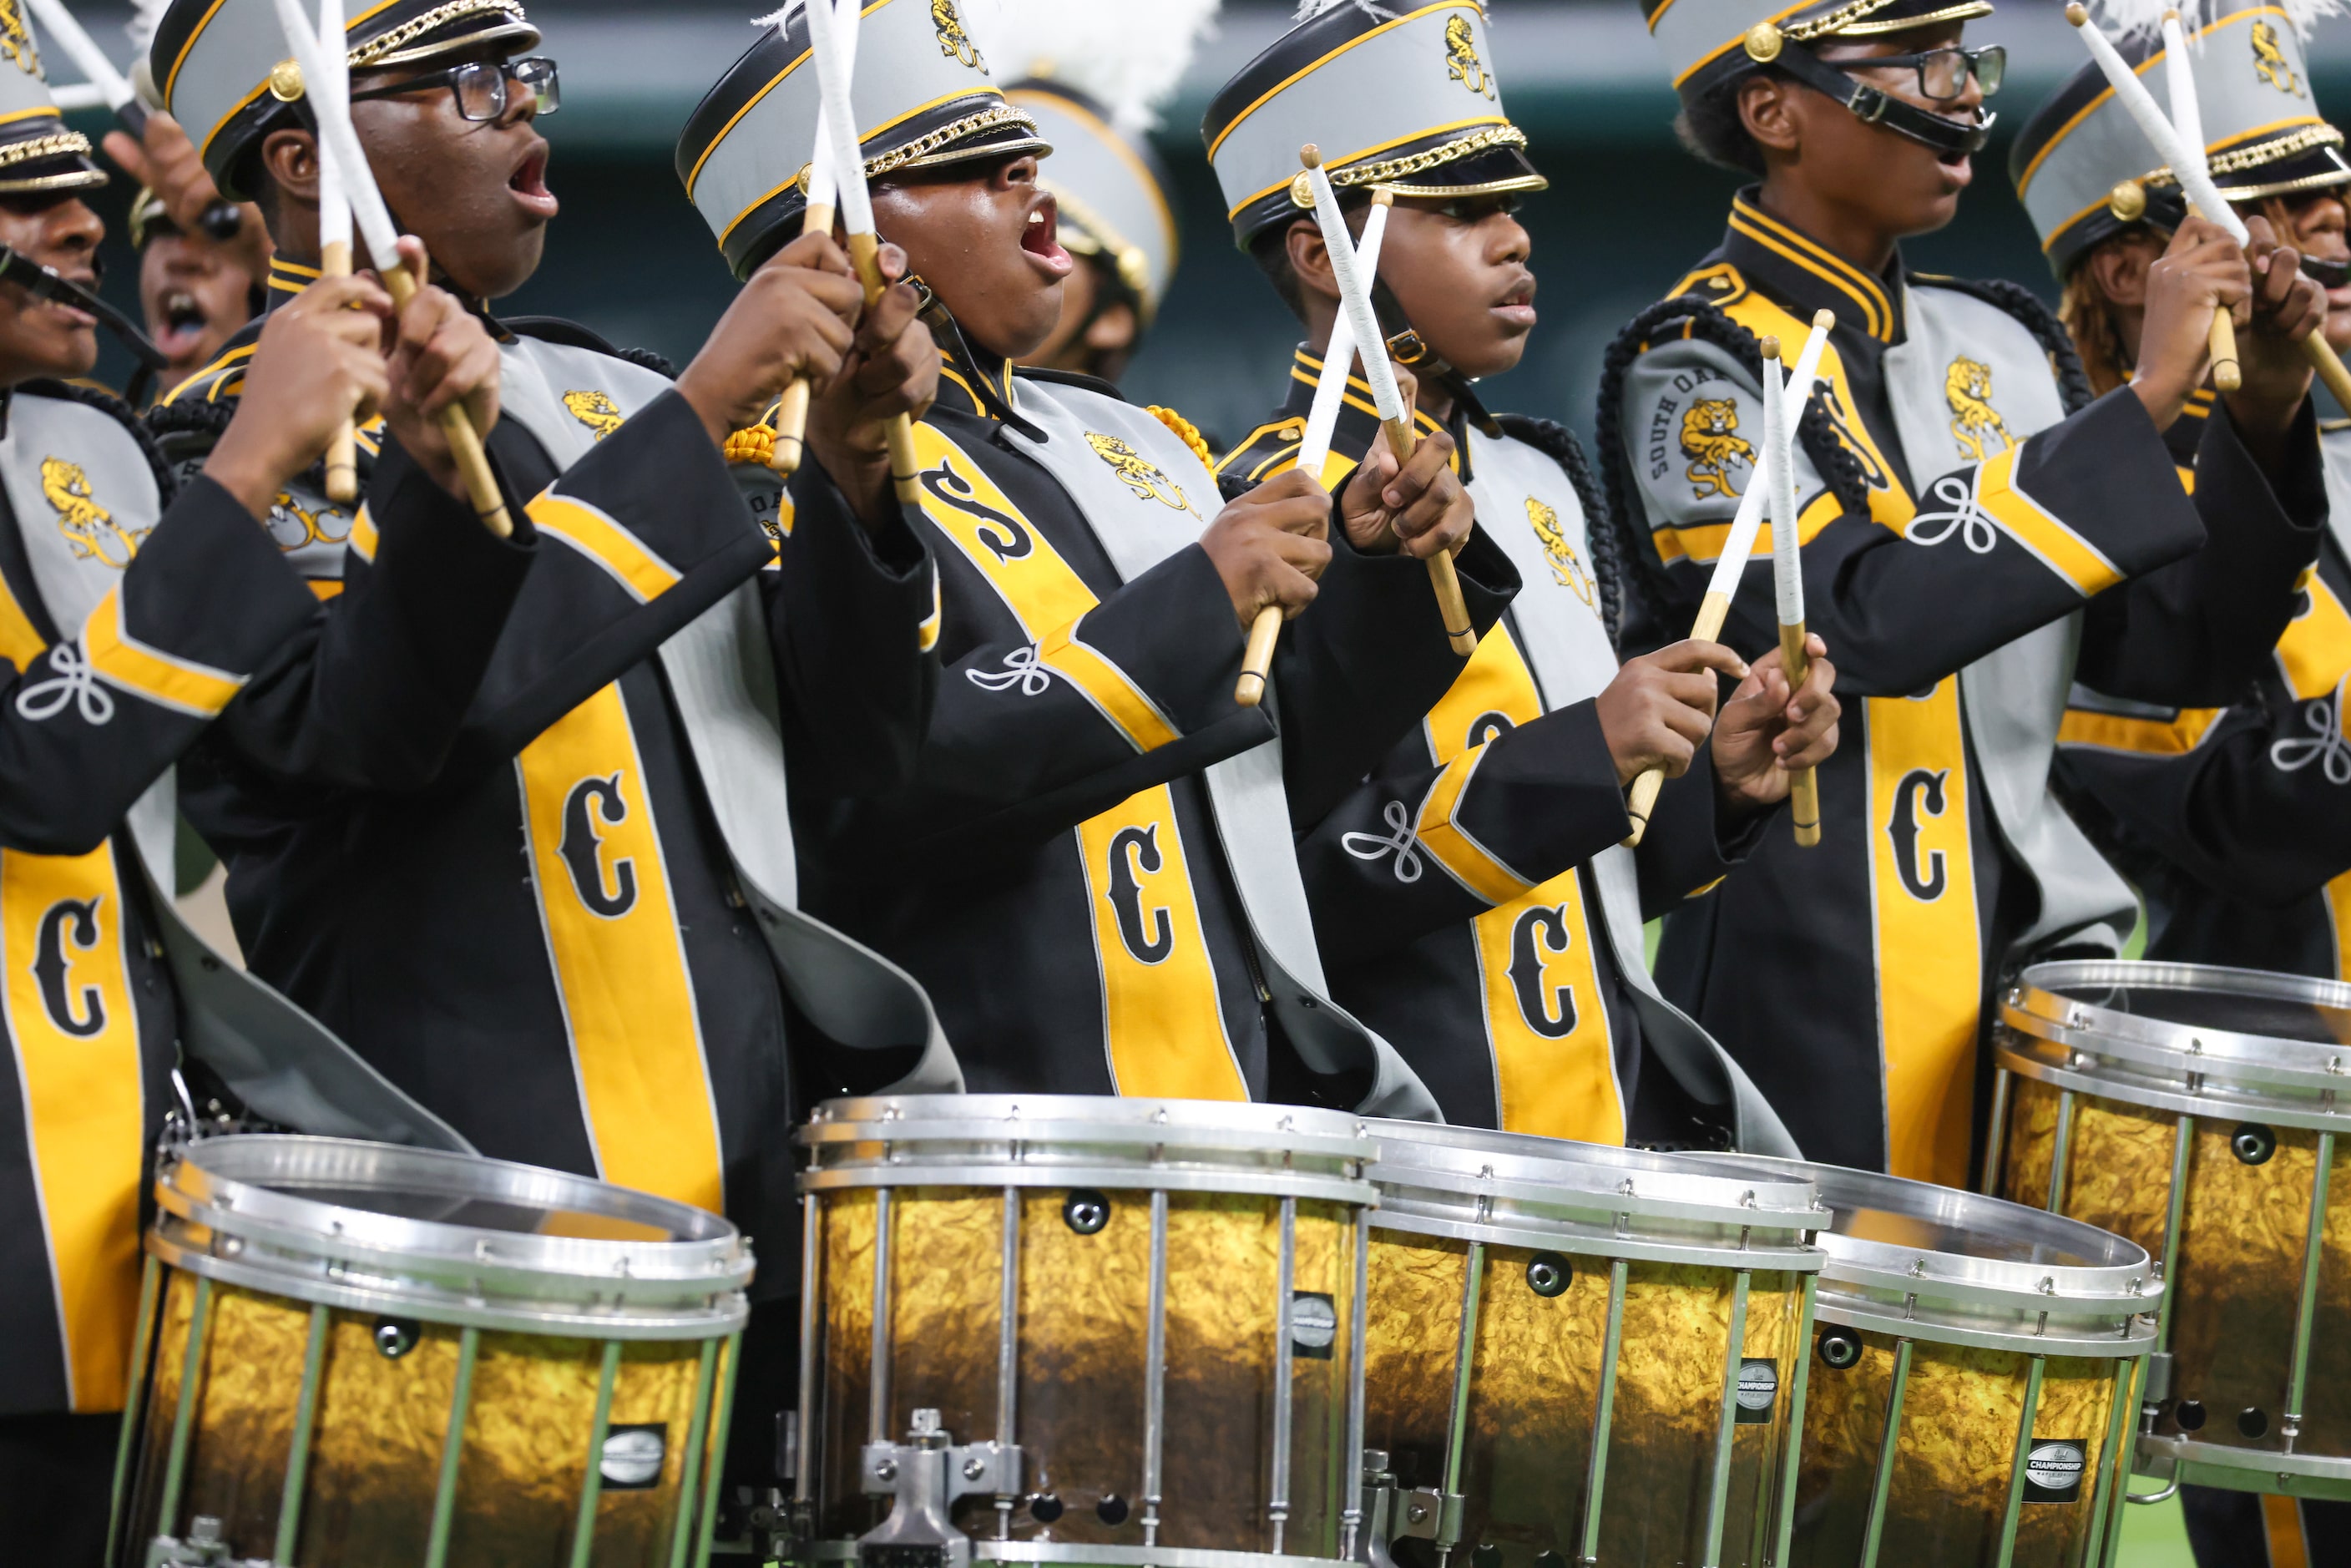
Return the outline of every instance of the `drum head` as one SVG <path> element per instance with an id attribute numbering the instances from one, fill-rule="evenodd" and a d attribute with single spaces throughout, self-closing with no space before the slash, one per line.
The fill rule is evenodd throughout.
<path id="1" fill-rule="evenodd" d="M 557 1331 L 591 1318 L 620 1338 L 739 1318 L 752 1266 L 748 1246 L 726 1219 L 692 1206 L 568 1173 L 459 1154 L 306 1135 L 240 1135 L 195 1142 L 173 1152 L 157 1175 L 158 1218 L 148 1248 L 166 1263 L 227 1281 L 325 1304 L 368 1308 L 430 1319 Z"/>

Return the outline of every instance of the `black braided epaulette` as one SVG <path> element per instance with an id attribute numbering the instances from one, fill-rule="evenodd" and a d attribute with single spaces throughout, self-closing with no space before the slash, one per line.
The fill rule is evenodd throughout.
<path id="1" fill-rule="evenodd" d="M 2071 336 L 2053 310 L 2028 287 L 2005 279 L 1968 279 L 1941 275 L 1912 274 L 1912 282 L 1964 294 L 2001 309 L 2031 332 L 2051 361 L 2065 412 L 2070 415 L 2094 401 L 2094 393 Z"/>
<path id="2" fill-rule="evenodd" d="M 1584 516 L 1591 568 L 1597 587 L 1604 623 L 1613 646 L 1617 643 L 1624 621 L 1623 543 L 1581 443 L 1569 428 L 1554 421 L 1506 413 L 1494 416 L 1501 434 L 1535 448 L 1555 460 L 1568 476 Z"/>
<path id="3" fill-rule="evenodd" d="M 106 413 L 128 432 L 146 459 L 156 483 L 160 503 L 168 507 L 178 488 L 167 456 L 131 405 L 104 389 L 83 382 L 42 379 L 22 383 L 16 390 L 21 393 L 80 403 Z"/>
<path id="4" fill-rule="evenodd" d="M 1762 367 L 1760 339 L 1716 306 L 1694 295 L 1672 297 L 1645 309 L 1620 331 L 1604 354 L 1597 412 L 1597 432 L 1607 511 L 1622 549 L 1635 564 L 1639 588 L 1659 604 L 1677 603 L 1687 596 L 1675 592 L 1655 546 L 1637 485 L 1626 469 L 1622 427 L 1624 381 L 1632 364 L 1656 338 L 1670 333 L 1706 341 L 1728 353 L 1761 384 Z M 1815 389 L 1806 389 L 1797 435 L 1806 455 L 1847 513 L 1867 515 L 1867 486 L 1862 466 L 1836 434 L 1827 404 Z"/>

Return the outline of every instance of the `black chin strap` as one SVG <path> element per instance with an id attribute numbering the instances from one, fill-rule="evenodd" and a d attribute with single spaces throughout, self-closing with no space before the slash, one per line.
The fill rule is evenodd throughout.
<path id="1" fill-rule="evenodd" d="M 148 385 L 169 361 L 130 319 L 90 291 L 5 246 L 0 246 L 0 282 L 16 284 L 36 297 L 67 305 L 93 316 L 139 361 L 141 368 L 131 382 L 128 400 L 136 407 Z"/>
<path id="2" fill-rule="evenodd" d="M 948 362 L 965 375 L 982 405 L 1002 425 L 1012 427 L 1040 444 L 1048 439 L 1044 432 L 1014 410 L 995 386 L 993 379 L 982 369 L 956 319 L 944 302 L 919 275 L 909 273 L 904 279 L 917 289 L 917 313 Z"/>
<path id="3" fill-rule="evenodd" d="M 1795 79 L 1842 104 L 1865 123 L 1877 124 L 1944 154 L 1972 154 L 1983 149 L 1997 116 L 1979 109 L 1973 124 L 1952 120 L 1886 93 L 1813 55 L 1808 48 L 1791 44 L 1771 62 Z"/>
<path id="4" fill-rule="evenodd" d="M 1374 277 L 1372 286 L 1372 301 L 1391 358 L 1412 372 L 1419 381 L 1445 392 L 1452 401 L 1454 412 L 1452 434 L 1459 444 L 1463 424 L 1473 425 L 1489 437 L 1499 437 L 1504 433 L 1475 392 L 1471 380 L 1445 360 L 1412 328 L 1400 305 L 1383 280 Z"/>

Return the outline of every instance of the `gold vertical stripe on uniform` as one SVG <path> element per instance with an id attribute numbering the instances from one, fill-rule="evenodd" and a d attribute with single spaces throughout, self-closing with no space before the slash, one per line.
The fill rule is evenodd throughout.
<path id="1" fill-rule="evenodd" d="M 1214 974 L 1169 786 L 1155 787 L 1081 824 L 1078 831 L 1102 984 L 1106 1053 L 1116 1092 L 1122 1094 L 1239 1101 L 1249 1097 L 1226 1032 Z"/>
<path id="2" fill-rule="evenodd" d="M 531 741 L 517 758 L 534 878 L 570 1040 L 582 1106 L 603 1179 L 717 1210 L 723 1207 L 723 1183 L 715 1112 L 693 990 L 640 756 L 619 686 L 609 685 Z"/>
<path id="3" fill-rule="evenodd" d="M 1581 873 L 1573 869 L 1529 891 L 1520 882 L 1515 894 L 1472 920 L 1488 1042 L 1492 1054 L 1499 1124 L 1504 1130 L 1612 1145 L 1624 1144 L 1625 1119 Z M 1487 632 L 1460 675 L 1423 722 L 1432 761 L 1450 768 L 1479 754 L 1490 738 L 1541 716 L 1541 698 L 1531 672 L 1505 625 Z"/>
<path id="4" fill-rule="evenodd" d="M 1070 623 L 1098 602 L 1080 577 L 973 459 L 929 423 L 916 423 L 914 432 L 924 510 L 998 593 L 1033 642 Z"/>
<path id="5" fill-rule="evenodd" d="M 140 1265 L 139 1207 L 145 1150 L 143 1094 L 138 1033 L 123 944 L 123 901 L 110 843 L 81 856 L 38 856 L 0 850 L 0 955 L 6 964 L 5 1003 L 23 1095 L 36 1182 L 57 1294 L 71 1408 L 82 1413 L 119 1411 L 124 1403 Z"/>
<path id="6" fill-rule="evenodd" d="M 2346 873 L 2329 881 L 2324 890 L 2335 949 L 2335 979 L 2351 978 L 2351 873 Z"/>
<path id="7" fill-rule="evenodd" d="M 1868 821 L 1879 1030 L 1883 1062 L 1889 1169 L 1894 1176 L 1963 1186 L 1968 1174 L 1975 1047 L 1980 1005 L 1980 937 L 1970 852 L 1970 804 L 1958 676 L 1947 676 L 1924 698 L 1867 698 L 1863 701 L 1870 779 Z"/>
<path id="8" fill-rule="evenodd" d="M 2309 1559 L 2298 1500 L 2288 1496 L 2260 1493 L 2261 1514 L 2269 1568 L 2309 1568 Z"/>
<path id="9" fill-rule="evenodd" d="M 2333 695 L 2346 674 L 2351 674 L 2351 612 L 2314 570 L 2304 583 L 2306 607 L 2290 622 L 2275 650 L 2282 674 L 2298 700 L 2306 701 Z"/>
<path id="10" fill-rule="evenodd" d="M 1077 831 L 1102 988 L 1106 1056 L 1118 1093 L 1244 1101 L 1249 1095 L 1224 1025 L 1185 846 L 1180 840 L 1170 788 L 1160 785 L 1080 825 Z M 1039 648 L 1039 660 L 1070 681 L 1141 751 L 1174 740 L 1176 732 L 1152 701 L 1113 663 L 1076 640 L 1077 623 L 1098 601 L 1076 572 L 971 457 L 933 426 L 917 423 L 914 434 L 925 512 L 989 582 Z"/>
<path id="11" fill-rule="evenodd" d="M 47 645 L 4 580 L 0 580 L 0 653 L 22 674 L 46 651 Z"/>

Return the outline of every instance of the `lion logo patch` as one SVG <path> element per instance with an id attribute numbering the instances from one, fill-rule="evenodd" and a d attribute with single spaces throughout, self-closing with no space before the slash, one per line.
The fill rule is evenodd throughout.
<path id="1" fill-rule="evenodd" d="M 1447 21 L 1445 31 L 1448 78 L 1461 82 L 1471 91 L 1491 100 L 1497 96 L 1493 78 L 1484 67 L 1476 50 L 1474 32 L 1468 19 L 1457 14 Z"/>
<path id="2" fill-rule="evenodd" d="M 1182 489 L 1158 467 L 1151 464 L 1120 438 L 1089 431 L 1084 434 L 1088 444 L 1139 499 L 1155 499 L 1174 509 L 1189 510 L 1189 504 Z"/>
<path id="3" fill-rule="evenodd" d="M 1753 467 L 1754 448 L 1736 434 L 1740 426 L 1736 401 L 1726 398 L 1697 400 L 1684 414 L 1680 436 L 1681 449 L 1690 461 L 1686 472 L 1697 498 L 1716 496 L 1736 498 L 1740 493 L 1731 483 L 1730 468 L 1735 463 Z"/>
<path id="4" fill-rule="evenodd" d="M 0 54 L 29 75 L 40 75 L 41 64 L 36 48 L 20 10 L 21 0 L 0 0 Z"/>
<path id="5" fill-rule="evenodd" d="M 1962 454 L 1980 463 L 2014 444 L 2001 415 L 1990 404 L 1991 375 L 1989 366 L 1962 356 L 1955 360 L 1947 371 L 1946 398 L 1954 415 L 1951 429 Z"/>
<path id="6" fill-rule="evenodd" d="M 315 543 L 338 547 L 349 541 L 352 518 L 330 504 L 321 504 L 313 508 L 289 490 L 281 490 L 273 500 L 265 528 L 282 552 L 290 553 Z"/>
<path id="7" fill-rule="evenodd" d="M 40 468 L 42 493 L 57 512 L 57 525 L 78 559 L 95 559 L 118 569 L 126 568 L 152 528 L 123 530 L 95 500 L 86 472 L 80 465 L 59 458 L 44 458 Z"/>
<path id="8" fill-rule="evenodd" d="M 594 440 L 600 442 L 621 425 L 624 416 L 609 394 L 601 391 L 589 390 L 566 392 L 562 396 L 564 406 L 575 418 L 590 429 Z"/>
<path id="9" fill-rule="evenodd" d="M 1595 605 L 1594 582 L 1561 526 L 1556 509 L 1530 495 L 1524 501 L 1530 525 L 1543 547 L 1556 581 L 1571 590 L 1589 607 Z"/>
<path id="10" fill-rule="evenodd" d="M 943 56 L 955 57 L 967 67 L 982 71 L 987 69 L 984 57 L 967 33 L 952 0 L 931 0 L 930 14 Z"/>
<path id="11" fill-rule="evenodd" d="M 2308 95 L 2283 52 L 2279 36 L 2274 26 L 2267 20 L 2256 20 L 2250 30 L 2255 73 L 2281 92 L 2306 99 Z"/>

